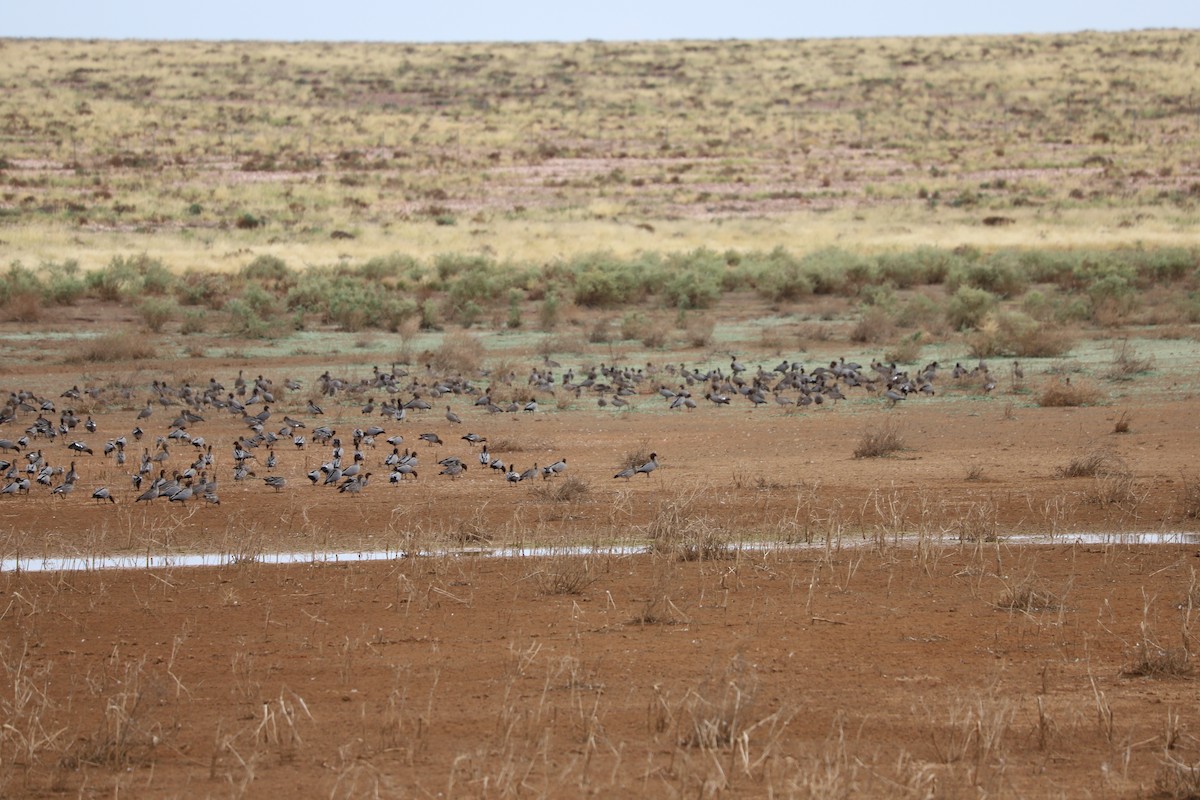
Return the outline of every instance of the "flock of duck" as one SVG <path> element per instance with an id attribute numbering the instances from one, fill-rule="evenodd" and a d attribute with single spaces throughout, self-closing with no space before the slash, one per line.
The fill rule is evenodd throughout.
<path id="1" fill-rule="evenodd" d="M 246 429 L 230 445 L 229 477 L 234 481 L 258 480 L 277 493 L 290 487 L 281 465 L 286 452 L 328 448 L 321 464 L 306 474 L 311 485 L 356 496 L 369 485 L 374 468 L 383 471 L 392 485 L 418 480 L 420 456 L 399 433 L 388 436 L 387 428 L 412 419 L 428 423 L 434 407 L 445 407 L 444 419 L 451 428 L 465 424 L 454 406 L 488 414 L 539 414 L 538 400 L 594 396 L 599 408 L 625 409 L 641 397 L 641 403 L 663 401 L 668 410 L 693 411 L 698 405 L 696 395 L 712 406 L 772 404 L 797 408 L 835 404 L 855 390 L 893 406 L 910 396 L 934 395 L 940 368 L 936 361 L 911 374 L 891 364 L 872 363 L 867 367 L 843 359 L 809 370 L 797 361 L 749 368 L 733 357 L 727 369 L 694 369 L 674 364 L 633 367 L 600 366 L 558 372 L 561 365 L 547 358 L 522 379 L 515 374 L 484 373 L 481 380 L 439 374 L 429 366 L 412 373 L 398 365 L 355 380 L 324 372 L 306 395 L 301 382 L 288 378 L 278 385 L 261 375 L 248 379 L 241 370 L 229 389 L 214 377 L 201 387 L 154 380 L 130 430 L 108 438 L 95 417 L 101 409 L 137 407 L 136 390 L 73 386 L 52 399 L 25 390 L 11 391 L 0 411 L 0 496 L 27 495 L 40 489 L 59 496 L 71 495 L 81 478 L 77 466 L 100 456 L 127 471 L 133 502 L 220 503 L 215 448 L 200 432 L 209 416 L 222 413 L 237 417 Z M 438 475 L 455 481 L 475 464 L 512 484 L 561 476 L 567 471 L 567 458 L 521 470 L 488 449 L 487 438 L 470 431 L 459 437 L 474 453 L 437 459 Z M 979 380 L 984 392 L 996 386 L 985 363 L 969 369 L 957 364 L 951 375 L 956 381 Z M 659 465 L 657 453 L 630 464 L 613 475 L 617 479 L 651 474 Z M 356 409 L 360 417 L 382 417 L 382 424 L 364 424 L 341 436 L 327 419 L 336 416 L 339 428 Z M 117 503 L 118 491 L 110 485 L 97 485 L 90 494 L 97 503 Z M 437 431 L 425 431 L 415 437 L 429 449 L 446 445 Z M 391 450 L 374 466 L 381 439 Z M 296 417 L 278 412 L 281 405 L 295 409 Z M 81 418 L 75 408 L 93 409 Z M 290 403 L 288 395 L 305 396 Z M 499 393 L 516 399 L 500 401 Z"/>

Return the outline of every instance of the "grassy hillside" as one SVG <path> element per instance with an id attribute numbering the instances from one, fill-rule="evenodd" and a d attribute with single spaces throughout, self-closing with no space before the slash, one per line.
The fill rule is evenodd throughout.
<path id="1" fill-rule="evenodd" d="M 813 41 L 404 45 L 0 40 L 0 233 L 5 259 L 30 266 L 73 259 L 88 269 L 109 264 L 114 255 L 148 254 L 174 269 L 238 270 L 265 253 L 298 267 L 396 254 L 427 260 L 446 253 L 536 263 L 604 249 L 624 259 L 640 252 L 784 248 L 801 255 L 832 246 L 869 254 L 918 246 L 1057 247 L 1194 244 L 1200 184 L 1200 106 L 1193 80 L 1200 63 L 1200 32 L 1160 31 L 1116 34 Z"/>

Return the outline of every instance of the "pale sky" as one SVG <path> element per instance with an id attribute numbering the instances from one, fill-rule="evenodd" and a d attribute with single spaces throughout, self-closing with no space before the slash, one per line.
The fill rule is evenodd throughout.
<path id="1" fill-rule="evenodd" d="M 604 3 L 539 0 L 492 1 L 374 0 L 209 0 L 180 3 L 155 0 L 5 0 L 0 11 L 0 37 L 377 41 L 405 42 L 605 40 L 803 38 L 1001 33 L 1040 33 L 1158 28 L 1200 28 L 1200 0 L 932 0 L 928 2 L 896 0 L 819 0 L 608 0 Z"/>

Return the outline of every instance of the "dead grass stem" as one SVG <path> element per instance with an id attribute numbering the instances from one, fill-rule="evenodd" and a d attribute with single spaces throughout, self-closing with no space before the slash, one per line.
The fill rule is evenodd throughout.
<path id="1" fill-rule="evenodd" d="M 853 454 L 855 459 L 884 457 L 905 449 L 905 445 L 897 423 L 889 421 L 869 428 L 862 433 Z"/>

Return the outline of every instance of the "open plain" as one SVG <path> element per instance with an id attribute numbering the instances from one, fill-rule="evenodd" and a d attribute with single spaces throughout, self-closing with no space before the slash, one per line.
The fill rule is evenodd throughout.
<path id="1" fill-rule="evenodd" d="M 18 797 L 1021 797 L 1190 798 L 1200 794 L 1200 718 L 1194 673 L 1200 556 L 1200 470 L 1196 465 L 1200 287 L 1193 31 L 825 42 L 412 46 L 0 41 L 0 181 L 0 461 L 0 795 Z"/>
<path id="2" fill-rule="evenodd" d="M 284 791 L 335 796 L 571 796 L 585 793 L 669 796 L 1144 796 L 1188 781 L 1199 746 L 1190 660 L 1199 543 L 1191 536 L 1198 511 L 1192 341 L 1137 342 L 1157 363 L 1135 381 L 1107 381 L 1111 343 L 1081 343 L 1070 376 L 1101 391 L 1086 407 L 1041 407 L 1037 401 L 1063 360 L 1026 361 L 1022 380 L 995 363 L 996 387 L 985 392 L 979 376 L 937 378 L 937 394 L 890 402 L 861 388 L 819 406 L 755 405 L 742 396 L 675 410 L 656 387 L 688 383 L 660 360 L 624 409 L 561 389 L 562 375 L 587 369 L 563 363 L 553 394 L 529 389 L 529 370 L 546 370 L 542 356 L 496 355 L 523 368 L 513 383 L 471 381 L 522 400 L 537 396 L 537 411 L 486 411 L 472 394 L 448 394 L 397 422 L 362 409 L 380 398 L 370 357 L 319 355 L 216 359 L 163 372 L 137 365 L 73 411 L 99 426 L 5 456 L 19 462 L 38 448 L 50 465 L 76 464 L 80 487 L 65 497 L 35 483 L 28 495 L 0 496 L 5 556 L 24 560 L 3 574 L 5 792 L 16 795 L 268 796 Z M 160 402 L 150 388 L 232 382 L 248 366 L 276 386 L 267 431 L 279 431 L 284 416 L 346 436 L 375 423 L 386 429 L 361 450 L 372 479 L 357 495 L 311 483 L 306 474 L 329 460 L 333 446 L 283 439 L 246 462 L 254 475 L 234 481 L 233 443 L 254 435 L 241 413 L 209 406 L 186 431 L 200 446 L 175 439 L 154 470 L 184 471 L 212 445 L 219 503 L 140 501 L 129 477 L 186 405 Z M 46 557 L 149 556 L 218 553 L 221 566 L 37 571 Z M 12 380 L 65 409 L 74 403 L 59 392 L 85 384 L 73 368 L 15 367 Z M 567 460 L 563 474 L 514 483 L 480 464 L 466 433 L 486 437 L 493 456 L 520 469 Z M 385 435 L 418 454 L 418 476 L 389 484 Z M 902 447 L 887 457 L 854 457 L 868 432 L 893 430 Z M 402 400 L 429 393 L 423 365 L 399 366 Z M 330 398 L 315 391 L 317 378 L 333 363 L 352 389 Z M 660 468 L 627 480 L 612 477 L 653 450 Z M 724 353 L 672 353 L 681 363 L 727 368 Z M 1099 532 L 1162 534 L 1162 544 L 1098 538 Z M 131 442 L 124 468 L 102 446 L 123 435 Z M 469 467 L 453 479 L 435 461 L 453 454 Z M 505 558 L 491 555 L 514 544 L 540 552 Z M 269 564 L 277 552 L 300 553 L 303 564 Z M 1071 465 L 1092 459 L 1099 468 L 1071 478 Z M 38 413 L 24 411 L 5 430 L 24 428 Z M 280 492 L 263 483 L 268 474 L 286 478 Z M 837 360 L 819 348 L 805 364 Z M 92 446 L 92 455 L 67 449 L 75 439 Z M 442 447 L 419 440 L 420 433 L 438 433 Z M 116 502 L 90 497 L 103 485 Z"/>

